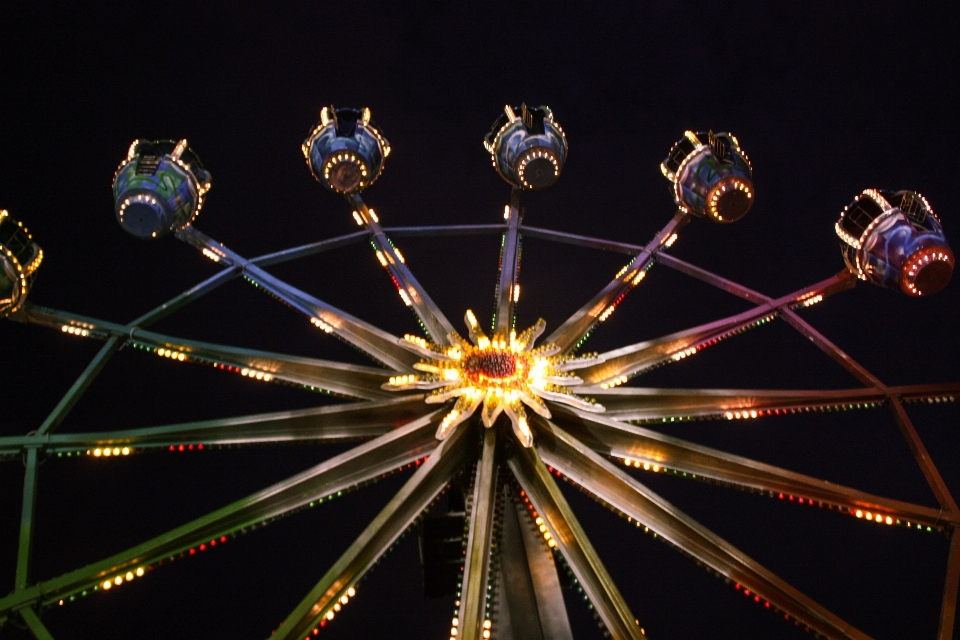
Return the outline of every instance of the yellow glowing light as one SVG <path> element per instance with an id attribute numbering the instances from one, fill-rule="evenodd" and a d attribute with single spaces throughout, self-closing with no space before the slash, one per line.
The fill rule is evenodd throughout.
<path id="1" fill-rule="evenodd" d="M 144 574 L 145 573 L 143 568 L 142 567 L 138 567 L 135 572 L 137 577 L 142 577 Z"/>
<path id="2" fill-rule="evenodd" d="M 492 621 L 488 619 L 484 621 L 483 626 L 484 629 L 491 629 L 492 625 Z"/>
<path id="3" fill-rule="evenodd" d="M 118 585 L 122 584 L 123 580 L 124 579 L 120 576 L 118 576 L 114 579 L 114 583 L 117 585 Z"/>
<path id="4" fill-rule="evenodd" d="M 326 619 L 329 620 L 333 620 L 335 616 L 335 613 L 332 611 L 328 611 L 326 615 Z"/>
<path id="5" fill-rule="evenodd" d="M 534 348 L 534 343 L 547 326 L 542 319 L 519 335 L 514 331 L 501 330 L 489 338 L 484 334 L 474 313 L 469 310 L 464 314 L 470 342 L 454 332 L 449 335 L 452 346 L 441 346 L 415 336 L 407 335 L 403 339 L 426 357 L 413 367 L 424 374 L 393 376 L 383 385 L 384 389 L 396 391 L 415 389 L 431 390 L 424 400 L 428 403 L 443 403 L 456 398 L 454 405 L 439 424 L 436 437 L 442 441 L 462 422 L 472 416 L 482 404 L 481 418 L 485 427 L 491 427 L 501 413 L 506 413 L 518 439 L 526 448 L 532 446 L 533 438 L 525 406 L 546 419 L 552 417 L 544 399 L 571 405 L 584 411 L 603 412 L 602 406 L 573 394 L 568 387 L 582 384 L 583 380 L 568 372 L 599 362 L 596 356 L 578 357 L 560 355 L 560 348 L 550 343 Z"/>
<path id="6" fill-rule="evenodd" d="M 109 580 L 102 582 L 101 586 L 104 590 L 108 590 L 112 588 L 112 584 Z"/>
<path id="7" fill-rule="evenodd" d="M 354 587 L 350 587 L 347 591 L 347 595 L 351 598 L 355 596 L 356 592 L 355 588 Z"/>
<path id="8" fill-rule="evenodd" d="M 125 456 L 130 454 L 131 451 L 129 447 L 123 447 L 121 450 L 121 454 Z"/>
<path id="9" fill-rule="evenodd" d="M 128 581 L 132 581 L 134 579 L 134 575 L 133 572 L 127 572 L 125 575 L 125 579 Z"/>
<path id="10" fill-rule="evenodd" d="M 102 453 L 101 449 L 98 448 L 94 450 L 93 455 L 97 457 L 101 456 L 102 454 Z"/>

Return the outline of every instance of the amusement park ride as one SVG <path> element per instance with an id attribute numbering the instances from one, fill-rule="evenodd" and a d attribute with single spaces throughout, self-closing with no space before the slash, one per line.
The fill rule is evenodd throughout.
<path id="1" fill-rule="evenodd" d="M 219 273 L 125 325 L 30 304 L 26 299 L 43 254 L 25 227 L 5 212 L 0 213 L 0 315 L 104 343 L 98 354 L 43 423 L 25 436 L 0 437 L 0 456 L 26 460 L 25 484 L 14 590 L 0 600 L 0 623 L 25 623 L 37 638 L 51 637 L 40 618 L 42 611 L 119 588 L 170 562 L 405 467 L 416 469 L 405 484 L 275 630 L 272 637 L 298 640 L 320 634 L 349 602 L 365 574 L 445 491 L 449 507 L 446 516 L 423 519 L 420 533 L 427 593 L 457 595 L 449 631 L 450 640 L 573 638 L 562 595 L 563 584 L 580 592 L 613 638 L 645 638 L 643 623 L 631 612 L 559 487 L 557 478 L 578 487 L 639 530 L 676 548 L 771 613 L 821 638 L 868 637 L 653 492 L 628 469 L 685 476 L 836 512 L 875 526 L 891 526 L 944 535 L 951 540 L 938 637 L 952 638 L 960 565 L 960 511 L 911 423 L 904 405 L 956 400 L 960 383 L 888 387 L 811 326 L 795 312 L 864 281 L 917 296 L 935 293 L 949 282 L 955 261 L 933 209 L 919 193 L 868 189 L 855 198 L 835 223 L 847 269 L 832 277 L 780 298 L 769 297 L 668 254 L 683 227 L 695 218 L 727 224 L 744 217 L 755 199 L 751 165 L 735 135 L 687 131 L 660 166 L 673 191 L 677 213 L 646 245 L 636 245 L 524 226 L 521 194 L 553 186 L 561 174 L 568 152 L 566 136 L 548 107 L 507 106 L 483 142 L 498 174 L 513 187 L 501 223 L 386 229 L 360 195 L 378 179 L 391 148 L 366 109 L 324 107 L 302 149 L 310 170 L 322 186 L 346 199 L 358 232 L 248 259 L 193 227 L 212 179 L 186 141 L 134 141 L 114 177 L 115 214 L 122 228 L 140 239 L 157 239 L 171 233 L 223 268 Z M 357 441 L 356 446 L 288 479 L 103 560 L 39 583 L 32 580 L 30 563 L 38 465 L 43 458 L 127 456 L 153 448 Z M 667 421 L 728 420 L 880 406 L 889 408 L 937 500 L 938 509 L 883 497 L 693 443 L 647 428 Z M 333 393 L 350 401 L 320 408 L 112 432 L 57 434 L 57 427 L 114 353 L 124 345 L 254 379 Z M 864 386 L 848 390 L 792 391 L 641 388 L 624 383 L 779 317 L 852 373 Z M 149 326 L 238 276 L 305 315 L 313 325 L 362 351 L 380 366 L 361 366 L 187 340 L 150 331 Z M 748 301 L 754 307 L 742 313 L 605 353 L 578 352 L 592 330 L 608 319 L 654 264 L 681 272 Z M 272 276 L 265 268 L 353 243 L 368 242 L 422 328 L 423 335 L 392 335 Z M 629 261 L 603 289 L 546 337 L 542 319 L 530 327 L 515 327 L 522 236 L 627 254 Z M 390 235 L 399 236 L 502 234 L 499 275 L 491 322 L 464 308 L 464 331 L 445 316 L 418 282 Z"/>

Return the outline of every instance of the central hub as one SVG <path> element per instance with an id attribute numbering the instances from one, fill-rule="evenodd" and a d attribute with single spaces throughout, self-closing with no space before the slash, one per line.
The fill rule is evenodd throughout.
<path id="1" fill-rule="evenodd" d="M 490 349 L 477 351 L 469 355 L 464 359 L 463 370 L 465 377 L 478 386 L 482 387 L 489 386 L 503 387 L 524 377 L 525 370 L 528 369 L 526 358 L 518 353 L 506 350 Z"/>

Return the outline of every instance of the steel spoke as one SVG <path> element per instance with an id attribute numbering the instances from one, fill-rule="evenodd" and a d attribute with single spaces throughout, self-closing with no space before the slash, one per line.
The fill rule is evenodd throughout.
<path id="1" fill-rule="evenodd" d="M 544 342 L 556 344 L 565 353 L 577 348 L 597 324 L 607 319 L 625 295 L 641 281 L 647 269 L 652 263 L 656 254 L 668 244 L 674 236 L 689 220 L 688 214 L 679 211 L 674 217 L 634 258 L 615 278 L 590 301 L 576 312 L 550 335 Z"/>
<path id="2" fill-rule="evenodd" d="M 916 431 L 899 398 L 893 397 L 890 402 L 890 407 L 895 419 L 911 450 L 919 467 L 941 507 L 951 515 L 953 520 L 960 518 L 960 512 L 955 501 Z"/>
<path id="3" fill-rule="evenodd" d="M 463 575 L 458 620 L 458 638 L 462 640 L 481 640 L 486 618 L 486 605 L 494 511 L 497 488 L 496 439 L 496 429 L 484 429 L 483 445 L 474 483 L 472 507 L 469 519 L 469 529 Z"/>
<path id="4" fill-rule="evenodd" d="M 443 441 L 353 543 L 295 608 L 271 637 L 277 640 L 291 640 L 301 638 L 325 616 L 331 618 L 333 608 L 440 492 L 464 463 L 473 445 L 475 431 L 461 427 Z"/>
<path id="5" fill-rule="evenodd" d="M 381 475 L 428 455 L 438 445 L 434 435 L 439 416 L 437 411 L 365 443 L 296 475 L 116 555 L 50 580 L 15 592 L 0 600 L 0 615 L 36 603 L 43 606 L 159 560 L 163 560 L 189 549 L 306 506 L 311 502 L 376 478 Z"/>
<path id="6" fill-rule="evenodd" d="M 39 447 L 49 454 L 82 451 L 98 448 L 130 448 L 171 447 L 183 444 L 197 444 L 219 446 L 298 442 L 333 443 L 380 436 L 409 421 L 421 417 L 433 409 L 418 395 L 373 402 L 353 403 L 298 410 L 293 410 L 127 430 L 65 434 L 0 437 L 0 457 L 16 455 L 25 448 Z"/>
<path id="7" fill-rule="evenodd" d="M 786 499 L 803 499 L 803 504 L 840 508 L 842 512 L 855 515 L 860 510 L 862 516 L 877 514 L 877 521 L 892 524 L 937 527 L 960 524 L 957 516 L 937 509 L 882 497 L 693 443 L 641 427 L 612 420 L 598 415 L 557 408 L 554 418 L 557 423 L 597 453 L 630 460 L 633 464 L 655 472 L 664 468 L 703 479 L 709 479 L 755 490 Z"/>
<path id="8" fill-rule="evenodd" d="M 843 410 L 878 406 L 886 403 L 888 394 L 909 401 L 952 401 L 960 397 L 960 383 L 890 386 L 887 394 L 873 387 L 833 390 L 695 389 L 676 389 L 633 387 L 621 387 L 589 390 L 605 408 L 604 417 L 623 421 L 650 422 L 672 422 L 676 419 L 744 419 L 767 415 L 815 410 Z"/>
<path id="9" fill-rule="evenodd" d="M 502 530 L 498 551 L 499 564 L 497 574 L 497 600 L 493 627 L 498 640 L 574 640 L 552 552 L 521 504 L 516 504 L 511 488 L 504 487 L 501 524 Z"/>
<path id="10" fill-rule="evenodd" d="M 404 303 L 412 308 L 432 340 L 437 344 L 449 344 L 448 336 L 454 329 L 414 276 L 406 264 L 405 259 L 385 234 L 373 212 L 367 206 L 357 192 L 345 196 L 369 234 L 371 242 L 376 250 L 378 259 L 388 271 Z"/>
<path id="11" fill-rule="evenodd" d="M 603 388 L 623 384 L 628 378 L 666 363 L 683 359 L 726 338 L 769 321 L 779 314 L 788 313 L 793 306 L 815 304 L 848 281 L 850 277 L 840 274 L 774 300 L 770 299 L 747 311 L 656 339 L 632 345 L 601 354 L 604 361 L 593 366 L 579 370 L 578 375 L 588 384 Z"/>
<path id="12" fill-rule="evenodd" d="M 240 267 L 245 278 L 300 312 L 319 322 L 320 328 L 335 335 L 380 362 L 397 371 L 412 371 L 412 364 L 419 361 L 419 356 L 414 352 L 405 348 L 401 340 L 380 329 L 289 285 L 269 274 L 260 267 L 225 247 L 191 226 L 186 227 L 175 234 L 178 238 L 199 249 L 219 262 Z"/>
<path id="13" fill-rule="evenodd" d="M 36 446 L 26 449 L 25 472 L 18 549 L 14 588 L 17 591 L 24 589 L 30 580 L 31 570 L 33 519 L 36 503 L 36 494 L 38 478 L 38 458 L 39 452 Z"/>
<path id="14" fill-rule="evenodd" d="M 508 460 L 509 466 L 534 506 L 543 518 L 564 557 L 608 630 L 614 638 L 620 639 L 645 637 L 620 593 L 537 451 L 539 443 L 536 448 L 514 447 Z"/>
<path id="15" fill-rule="evenodd" d="M 57 328 L 83 328 L 87 337 L 99 338 L 107 337 L 108 342 L 90 368 L 97 367 L 94 374 L 105 364 L 107 347 L 114 351 L 126 342 L 173 359 L 199 362 L 242 373 L 258 380 L 276 380 L 327 391 L 350 397 L 372 400 L 387 398 L 396 395 L 382 389 L 381 385 L 389 378 L 390 371 L 383 369 L 260 351 L 179 338 L 42 307 L 30 307 L 26 316 L 30 322 Z M 84 390 L 93 377 L 86 371 L 74 386 L 82 385 Z M 59 406 L 48 420 L 62 419 L 66 414 Z M 72 390 L 61 403 L 69 401 L 74 404 L 80 395 Z"/>
<path id="16" fill-rule="evenodd" d="M 960 536 L 954 528 L 951 539 L 947 564 L 947 569 L 941 611 L 938 636 L 938 640 L 950 640 L 953 636 L 958 593 L 958 583 L 960 583 Z"/>
<path id="17" fill-rule="evenodd" d="M 504 216 L 507 222 L 507 227 L 503 236 L 500 258 L 493 331 L 494 335 L 501 334 L 508 336 L 513 327 L 515 306 L 519 298 L 519 286 L 518 281 L 521 252 L 520 226 L 522 211 L 520 203 L 521 190 L 515 187 L 511 192 L 511 203 L 506 207 Z"/>
<path id="18" fill-rule="evenodd" d="M 35 612 L 29 608 L 25 608 L 20 611 L 21 616 L 33 635 L 38 640 L 53 640 L 53 636 L 49 632 L 43 624 Z"/>
<path id="19" fill-rule="evenodd" d="M 804 624 L 814 631 L 830 638 L 864 638 L 868 637 L 800 592 L 634 479 L 592 451 L 585 445 L 550 422 L 538 418 L 537 447 L 544 461 L 605 502 L 658 534 L 715 571 L 738 583 L 760 598 Z"/>

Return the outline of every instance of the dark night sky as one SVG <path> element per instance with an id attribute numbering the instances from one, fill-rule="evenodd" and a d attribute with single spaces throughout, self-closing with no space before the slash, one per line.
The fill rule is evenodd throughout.
<path id="1" fill-rule="evenodd" d="M 734 131 L 753 162 L 757 201 L 747 218 L 727 227 L 696 219 L 671 253 L 770 295 L 782 295 L 829 276 L 843 267 L 832 226 L 843 206 L 865 187 L 919 190 L 940 214 L 953 248 L 960 248 L 955 137 L 958 126 L 957 8 L 946 3 L 737 3 L 728 2 L 500 3 L 287 2 L 256 10 L 245 3 L 162 3 L 90 9 L 75 3 L 17 3 L 0 17 L 0 205 L 28 225 L 47 256 L 30 297 L 36 303 L 124 324 L 216 271 L 211 263 L 174 238 L 147 244 L 128 236 L 114 221 L 110 187 L 113 172 L 134 138 L 188 138 L 213 176 L 213 189 L 196 226 L 247 257 L 356 230 L 346 204 L 320 187 L 305 168 L 299 146 L 323 104 L 368 105 L 393 146 L 383 177 L 364 196 L 386 225 L 497 222 L 510 189 L 491 169 L 481 139 L 506 102 L 550 105 L 570 140 L 570 158 L 557 187 L 525 198 L 527 224 L 635 243 L 645 243 L 673 214 L 671 195 L 657 165 L 685 128 Z M 221 549 L 165 567 L 140 582 L 43 614 L 56 638 L 260 638 L 268 636 L 407 477 L 399 476 L 238 539 Z M 852 624 L 878 638 L 934 638 L 948 546 L 944 537 L 864 524 L 849 517 L 674 478 L 637 476 L 675 504 Z M 343 448 L 306 446 L 136 456 L 118 461 L 49 460 L 41 467 L 34 578 L 42 581 L 126 548 L 315 464 Z M 574 492 L 567 495 L 628 602 L 652 639 L 804 637 L 686 559 Z M 935 503 L 889 412 L 878 410 L 726 423 L 706 422 L 671 429 L 681 437 L 884 495 L 930 505 Z M 111 430 L 317 405 L 324 398 L 125 350 L 117 355 L 60 429 L 66 432 Z M 960 284 L 933 297 L 919 300 L 864 284 L 802 314 L 887 384 L 957 381 Z M 642 386 L 754 388 L 846 388 L 858 382 L 780 321 L 636 380 Z M 313 329 L 304 319 L 237 280 L 155 326 L 162 333 L 361 364 L 363 357 Z M 0 435 L 17 435 L 36 428 L 100 346 L 37 326 L 0 322 L 5 408 Z M 415 536 L 408 536 L 359 587 L 358 596 L 322 634 L 330 638 L 443 638 L 453 610 L 452 600 L 423 600 Z M 658 266 L 586 346 L 600 352 L 741 311 L 746 303 Z M 274 274 L 397 335 L 417 329 L 369 251 L 357 246 L 274 268 Z M 616 273 L 623 257 L 532 240 L 525 242 L 519 327 L 541 316 L 554 328 Z M 497 237 L 463 240 L 399 240 L 413 271 L 457 327 L 466 307 L 487 314 L 496 277 Z M 950 490 L 960 496 L 958 409 L 953 405 L 909 410 Z M 12 588 L 22 480 L 19 461 L 0 462 L 0 593 Z M 568 606 L 578 639 L 599 636 L 583 605 Z M 9 625 L 0 637 L 22 637 Z"/>

